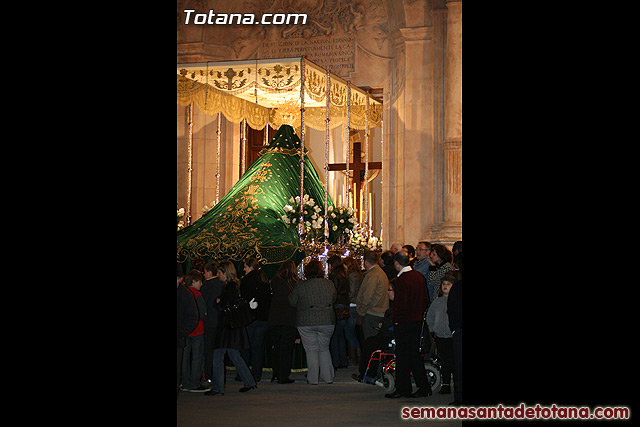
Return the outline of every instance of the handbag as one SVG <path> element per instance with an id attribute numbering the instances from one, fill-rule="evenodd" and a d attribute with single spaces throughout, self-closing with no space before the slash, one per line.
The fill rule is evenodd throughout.
<path id="1" fill-rule="evenodd" d="M 243 298 L 239 298 L 236 302 L 228 307 L 225 311 L 228 317 L 228 323 L 231 328 L 239 328 L 247 326 L 255 320 L 255 316 L 247 301 Z"/>

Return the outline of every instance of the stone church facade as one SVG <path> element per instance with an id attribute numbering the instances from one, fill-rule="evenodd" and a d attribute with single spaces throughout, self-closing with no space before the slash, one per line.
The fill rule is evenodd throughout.
<path id="1" fill-rule="evenodd" d="M 393 241 L 414 245 L 422 239 L 451 245 L 462 238 L 462 1 L 427 0 L 177 0 L 177 63 L 240 60 L 304 56 L 357 86 L 372 89 L 375 96 L 383 98 L 383 145 L 382 220 L 384 247 L 388 248 Z M 279 17 L 292 13 L 307 13 L 306 24 L 203 25 L 185 24 L 185 9 L 199 13 L 253 14 L 258 17 L 268 14 Z M 223 188 L 229 189 L 239 176 L 232 164 L 238 155 L 239 126 L 226 122 L 223 131 L 229 154 L 220 159 Z M 185 181 L 184 152 L 180 142 L 184 140 L 185 107 L 178 107 L 178 194 Z M 214 162 L 211 152 L 195 146 L 193 154 L 196 169 L 199 162 Z M 195 194 L 201 185 L 203 194 L 211 180 L 195 174 L 192 185 Z M 206 132 L 206 139 L 216 139 L 214 126 Z"/>

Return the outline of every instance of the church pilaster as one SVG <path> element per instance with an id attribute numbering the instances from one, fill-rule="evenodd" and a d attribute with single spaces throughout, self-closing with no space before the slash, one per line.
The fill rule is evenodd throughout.
<path id="1" fill-rule="evenodd" d="M 425 153 L 432 153 L 434 148 L 433 95 L 433 26 L 400 27 L 392 37 L 396 54 L 394 62 L 394 75 L 389 98 L 391 117 L 385 120 L 385 129 L 389 129 L 388 148 L 389 158 L 385 160 L 390 167 L 385 178 L 389 183 L 388 221 L 386 243 L 390 245 L 393 240 L 414 245 L 423 236 L 424 232 L 433 221 L 432 201 L 433 197 L 433 156 Z"/>
<path id="2" fill-rule="evenodd" d="M 444 206 L 445 220 L 445 225 L 452 226 L 461 227 L 462 219 L 462 141 L 445 141 L 444 146 L 445 185 L 444 198 L 445 202 Z"/>
<path id="3" fill-rule="evenodd" d="M 443 222 L 431 228 L 430 239 L 435 242 L 443 243 L 450 245 L 457 240 L 462 240 L 462 1 L 446 1 L 447 13 L 447 30 L 445 64 L 445 107 L 443 152 L 444 156 L 443 209 Z"/>
<path id="4" fill-rule="evenodd" d="M 448 1 L 446 5 L 448 9 L 447 22 L 446 58 L 445 91 L 445 141 L 462 141 L 462 1 Z"/>

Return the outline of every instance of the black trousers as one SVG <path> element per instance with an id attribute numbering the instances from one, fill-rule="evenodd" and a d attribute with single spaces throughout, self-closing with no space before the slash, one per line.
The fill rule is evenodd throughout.
<path id="1" fill-rule="evenodd" d="M 453 346 L 454 366 L 454 399 L 457 401 L 463 402 L 462 393 L 462 328 L 459 328 L 454 331 L 452 341 Z"/>
<path id="2" fill-rule="evenodd" d="M 403 396 L 408 396 L 412 393 L 411 378 L 411 373 L 413 373 L 414 380 L 419 390 L 427 390 L 429 387 L 428 381 L 424 365 L 424 361 L 419 352 L 419 342 L 422 320 L 407 322 L 400 322 L 395 326 L 396 354 L 396 391 Z"/>
<path id="3" fill-rule="evenodd" d="M 297 330 L 295 326 L 276 325 L 274 326 L 269 326 L 268 333 L 273 346 L 271 352 L 271 361 L 273 372 L 272 376 L 276 377 L 280 380 L 285 380 L 289 378 L 292 368 L 292 361 L 295 342 L 297 335 Z"/>
<path id="4" fill-rule="evenodd" d="M 440 338 L 436 336 L 435 338 L 437 349 L 438 355 L 440 359 L 441 365 L 441 376 L 443 385 L 451 385 L 450 381 L 452 373 L 454 373 L 454 369 L 455 361 L 454 363 L 453 344 L 453 338 Z M 455 375 L 454 378 L 455 381 Z"/>

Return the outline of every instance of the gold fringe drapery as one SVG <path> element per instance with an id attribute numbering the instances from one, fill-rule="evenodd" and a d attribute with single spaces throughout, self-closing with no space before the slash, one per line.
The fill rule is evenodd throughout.
<path id="1" fill-rule="evenodd" d="M 277 129 L 283 124 L 281 118 L 276 112 L 276 106 L 287 101 L 299 102 L 301 78 L 300 58 L 284 59 L 179 65 L 177 71 L 177 104 L 186 106 L 193 102 L 200 110 L 209 115 L 223 114 L 228 121 L 239 124 L 245 118 L 250 127 L 257 130 L 263 129 L 267 124 Z M 326 108 L 327 74 L 323 68 L 305 59 L 305 104 L 305 124 L 316 130 L 326 130 Z M 330 75 L 330 130 L 347 123 L 347 82 L 336 76 Z M 361 130 L 366 129 L 366 92 L 351 85 L 350 128 Z M 382 116 L 382 104 L 376 101 L 371 103 L 369 113 L 369 128 L 379 127 Z"/>
<path id="2" fill-rule="evenodd" d="M 209 115 L 217 115 L 219 111 L 224 115 L 227 120 L 233 123 L 240 123 L 246 117 L 247 123 L 251 128 L 259 130 L 263 128 L 268 121 L 269 109 L 235 96 L 223 94 L 219 91 L 207 87 L 203 84 L 195 82 L 192 88 L 185 85 L 185 81 L 181 82 L 181 77 L 178 76 L 177 104 L 182 106 L 186 106 L 193 102 L 200 110 Z"/>

